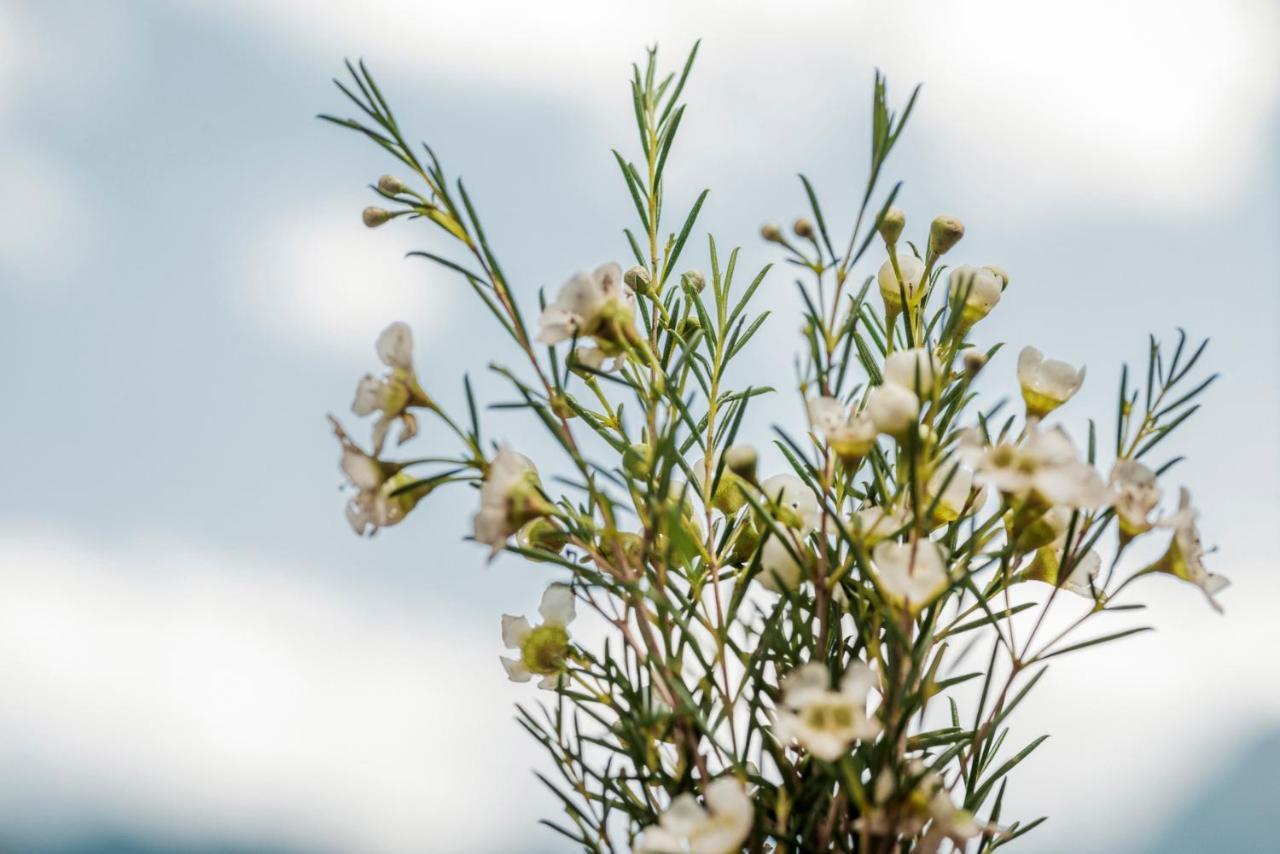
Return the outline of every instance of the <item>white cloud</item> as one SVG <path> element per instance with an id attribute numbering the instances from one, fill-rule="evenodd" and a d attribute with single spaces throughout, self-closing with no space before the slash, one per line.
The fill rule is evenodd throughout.
<path id="1" fill-rule="evenodd" d="M 938 172 L 932 179 L 993 206 L 1042 213 L 1071 205 L 1091 209 L 1116 206 L 1168 213 L 1208 210 L 1233 196 L 1261 156 L 1280 83 L 1273 65 L 1280 25 L 1274 4 L 1244 1 L 1188 0 L 1172 15 L 1160 0 L 1089 0 L 1063 7 L 1006 0 L 961 3 L 836 4 L 654 3 L 630 10 L 584 2 L 528 3 L 481 0 L 465 4 L 422 4 L 409 0 L 330 6 L 319 16 L 302 0 L 265 4 L 195 3 L 246 26 L 266 28 L 293 48 L 334 57 L 362 54 L 378 67 L 395 66 L 440 86 L 483 85 L 580 103 L 583 115 L 625 119 L 625 111 L 600 108 L 624 99 L 624 76 L 645 42 L 660 39 L 672 55 L 700 35 L 707 38 L 698 84 L 698 102 L 717 156 L 703 159 L 728 175 L 785 156 L 783 168 L 800 161 L 809 137 L 829 133 L 833 110 L 863 114 L 862 85 L 851 91 L 849 81 L 865 81 L 873 65 L 888 69 L 901 94 L 909 81 L 927 85 L 914 134 L 923 141 Z"/>
<path id="2" fill-rule="evenodd" d="M 438 610 L 391 602 L 297 571 L 167 541 L 119 549 L 75 540 L 64 532 L 8 529 L 0 538 L 0 671 L 6 675 L 0 711 L 0 822 L 7 828 L 58 833 L 95 820 L 182 839 L 212 838 L 254 844 L 296 844 L 308 850 L 379 852 L 492 850 L 521 847 L 541 804 L 528 769 L 537 755 L 513 722 L 512 702 L 532 697 L 503 681 L 495 622 L 480 630 Z"/>
<path id="3" fill-rule="evenodd" d="M 271 218 L 245 253 L 242 266 L 233 271 L 241 286 L 236 294 L 237 305 L 250 311 L 253 320 L 274 337 L 309 351 L 329 351 L 343 356 L 372 357 L 376 335 L 391 321 L 404 320 L 420 334 L 429 333 L 445 312 L 445 305 L 458 283 L 446 279 L 427 261 L 404 258 L 407 238 L 390 227 L 373 231 L 360 225 L 360 208 L 311 207 Z"/>

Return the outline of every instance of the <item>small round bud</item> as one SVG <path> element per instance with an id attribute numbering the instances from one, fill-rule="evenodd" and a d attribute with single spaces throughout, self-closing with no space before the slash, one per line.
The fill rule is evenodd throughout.
<path id="1" fill-rule="evenodd" d="M 758 454 L 755 448 L 747 444 L 736 444 L 724 451 L 724 459 L 726 467 L 736 475 L 749 482 L 754 483 L 757 477 L 758 459 Z"/>
<path id="2" fill-rule="evenodd" d="M 678 330 L 681 337 L 687 340 L 700 331 L 702 327 L 700 319 L 697 315 L 691 315 L 683 320 L 679 325 Z"/>
<path id="3" fill-rule="evenodd" d="M 686 291 L 690 291 L 694 293 L 700 293 L 705 287 L 706 282 L 704 274 L 698 271 L 694 270 L 683 273 L 681 277 L 681 285 Z"/>
<path id="4" fill-rule="evenodd" d="M 379 190 L 384 193 L 390 195 L 398 195 L 406 192 L 406 186 L 397 178 L 389 174 L 381 176 L 377 185 Z"/>
<path id="5" fill-rule="evenodd" d="M 814 235 L 814 225 L 808 218 L 801 217 L 796 219 L 793 225 L 793 231 L 799 237 L 807 239 L 811 239 Z"/>
<path id="6" fill-rule="evenodd" d="M 896 245 L 905 227 L 905 214 L 900 208 L 892 207 L 885 212 L 878 225 L 878 230 L 886 245 L 891 247 Z"/>
<path id="7" fill-rule="evenodd" d="M 781 228 L 776 223 L 766 223 L 760 230 L 761 237 L 767 241 L 778 243 L 784 243 L 784 239 Z"/>
<path id="8" fill-rule="evenodd" d="M 964 234 L 964 227 L 959 219 L 949 216 L 939 216 L 932 222 L 930 230 L 929 253 L 935 257 L 943 255 L 956 245 Z"/>
<path id="9" fill-rule="evenodd" d="M 1000 281 L 1002 291 L 1007 288 L 1009 281 L 1009 275 L 1002 267 L 995 265 L 985 265 L 984 268 L 996 276 Z"/>
<path id="10" fill-rule="evenodd" d="M 652 451 L 647 444 L 638 443 L 630 446 L 624 451 L 622 458 L 622 467 L 624 472 L 633 479 L 641 481 L 648 480 L 652 470 Z"/>
<path id="11" fill-rule="evenodd" d="M 570 404 L 567 395 L 561 392 L 557 392 L 551 398 L 550 402 L 553 413 L 559 417 L 566 420 L 578 417 L 577 413 Z"/>
<path id="12" fill-rule="evenodd" d="M 366 207 L 362 213 L 362 219 L 365 226 L 371 228 L 375 228 L 384 224 L 390 220 L 393 216 L 389 212 L 384 209 L 376 207 Z"/>
<path id="13" fill-rule="evenodd" d="M 984 368 L 987 363 L 988 359 L 987 355 L 976 348 L 968 348 L 962 352 L 962 360 L 965 373 L 967 377 L 971 380 Z"/>
<path id="14" fill-rule="evenodd" d="M 643 294 L 648 294 L 650 289 L 651 279 L 649 271 L 642 266 L 636 265 L 628 269 L 623 276 L 623 280 L 626 285 L 631 288 L 633 292 Z"/>

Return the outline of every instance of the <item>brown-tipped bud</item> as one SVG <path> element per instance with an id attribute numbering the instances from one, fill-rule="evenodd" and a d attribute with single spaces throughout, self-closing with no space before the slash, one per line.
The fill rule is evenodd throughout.
<path id="1" fill-rule="evenodd" d="M 756 482 L 758 463 L 758 454 L 754 447 L 747 444 L 736 444 L 724 451 L 724 459 L 726 467 L 737 476 L 751 483 Z"/>
<path id="2" fill-rule="evenodd" d="M 1001 290 L 1006 289 L 1009 283 L 1009 275 L 1002 267 L 995 265 L 985 265 L 984 268 L 994 274 L 1001 281 Z"/>
<path id="3" fill-rule="evenodd" d="M 769 242 L 784 243 L 784 237 L 781 229 L 776 223 L 767 223 L 761 227 L 760 233 L 762 238 Z"/>
<path id="4" fill-rule="evenodd" d="M 365 226 L 371 228 L 375 228 L 384 224 L 392 218 L 392 214 L 384 209 L 376 207 L 366 207 L 362 213 L 362 219 Z"/>
<path id="5" fill-rule="evenodd" d="M 957 244 L 964 234 L 964 227 L 959 219 L 949 216 L 939 216 L 932 222 L 930 230 L 929 254 L 934 257 L 942 256 Z"/>
<path id="6" fill-rule="evenodd" d="M 650 272 L 642 266 L 636 265 L 628 269 L 623 276 L 623 280 L 626 285 L 631 288 L 633 292 L 643 294 L 648 294 L 650 290 L 651 280 Z"/>
<path id="7" fill-rule="evenodd" d="M 793 231 L 799 237 L 806 239 L 812 239 L 814 235 L 814 225 L 810 220 L 804 217 L 800 217 L 795 220 L 793 224 Z"/>
<path id="8" fill-rule="evenodd" d="M 968 379 L 972 380 L 987 364 L 988 358 L 986 354 L 975 348 L 968 348 L 962 352 L 962 360 L 965 373 Z"/>
<path id="9" fill-rule="evenodd" d="M 694 270 L 683 273 L 681 277 L 681 285 L 686 291 L 690 291 L 694 293 L 700 293 L 705 287 L 706 282 L 704 274 L 699 271 Z"/>
<path id="10" fill-rule="evenodd" d="M 388 174 L 380 177 L 377 185 L 379 190 L 384 193 L 390 195 L 398 195 L 406 192 L 407 188 L 400 179 Z"/>
<path id="11" fill-rule="evenodd" d="M 892 207 L 885 212 L 878 225 L 878 231 L 887 246 L 892 247 L 896 245 L 905 227 L 905 214 L 900 208 Z"/>

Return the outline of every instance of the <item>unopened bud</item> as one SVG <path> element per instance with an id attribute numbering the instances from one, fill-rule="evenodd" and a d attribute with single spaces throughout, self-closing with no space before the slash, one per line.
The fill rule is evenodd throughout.
<path id="1" fill-rule="evenodd" d="M 648 294 L 650 289 L 651 279 L 649 271 L 641 266 L 637 265 L 631 267 L 624 273 L 623 280 L 626 285 L 631 288 L 633 292 L 643 294 Z"/>
<path id="2" fill-rule="evenodd" d="M 391 213 L 384 209 L 376 207 L 366 207 L 362 213 L 362 219 L 365 226 L 370 228 L 374 228 L 382 225 L 389 221 L 392 217 Z"/>
<path id="3" fill-rule="evenodd" d="M 796 219 L 793 225 L 793 231 L 799 237 L 807 239 L 811 239 L 814 234 L 814 227 L 812 222 L 808 218 L 801 217 Z"/>
<path id="4" fill-rule="evenodd" d="M 736 444 L 724 451 L 724 459 L 726 467 L 736 475 L 749 482 L 754 483 L 757 476 L 758 454 L 755 448 L 747 444 Z"/>
<path id="5" fill-rule="evenodd" d="M 1009 280 L 1009 275 L 1003 268 L 995 265 L 985 265 L 984 268 L 994 274 L 1001 281 L 1001 288 L 1002 292 L 1008 286 Z"/>
<path id="6" fill-rule="evenodd" d="M 652 470 L 652 451 L 647 444 L 638 443 L 630 446 L 623 452 L 622 461 L 622 467 L 625 473 L 635 480 L 644 481 L 648 479 Z"/>
<path id="7" fill-rule="evenodd" d="M 905 227 L 905 214 L 900 208 L 892 207 L 885 212 L 878 225 L 878 230 L 886 245 L 891 247 L 896 245 Z"/>
<path id="8" fill-rule="evenodd" d="M 681 284 L 684 289 L 696 293 L 700 293 L 705 287 L 705 275 L 697 270 L 684 272 L 681 277 Z"/>
<path id="9" fill-rule="evenodd" d="M 761 237 L 767 241 L 778 243 L 784 243 L 784 239 L 781 228 L 776 223 L 766 223 L 760 230 Z"/>
<path id="10" fill-rule="evenodd" d="M 678 330 L 681 337 L 687 340 L 699 332 L 702 328 L 700 318 L 696 315 L 691 315 L 680 322 Z"/>
<path id="11" fill-rule="evenodd" d="M 939 216 L 932 222 L 930 230 L 929 254 L 935 257 L 943 255 L 951 249 L 964 236 L 964 227 L 959 219 L 949 216 Z"/>
<path id="12" fill-rule="evenodd" d="M 377 185 L 379 190 L 384 193 L 390 195 L 397 195 L 406 192 L 406 186 L 397 178 L 389 174 L 381 176 Z"/>
<path id="13" fill-rule="evenodd" d="M 987 355 L 976 348 L 968 348 L 962 352 L 962 360 L 965 373 L 967 377 L 971 380 L 984 368 L 987 363 L 988 359 Z"/>

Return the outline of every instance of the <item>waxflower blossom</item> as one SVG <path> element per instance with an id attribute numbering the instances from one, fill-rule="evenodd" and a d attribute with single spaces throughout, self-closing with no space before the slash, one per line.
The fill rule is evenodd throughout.
<path id="1" fill-rule="evenodd" d="M 541 493 L 541 484 L 534 464 L 526 457 L 502 445 L 489 466 L 480 490 L 481 507 L 474 519 L 473 533 L 474 539 L 491 547 L 491 555 L 497 553 L 509 537 L 528 521 L 550 514 L 554 509 Z"/>
<path id="2" fill-rule="evenodd" d="M 915 615 L 946 589 L 950 581 L 945 563 L 936 544 L 928 540 L 919 540 L 913 543 L 880 542 L 872 551 L 876 582 L 886 599 Z"/>
<path id="3" fill-rule="evenodd" d="M 760 484 L 760 489 L 768 501 L 778 522 L 786 527 L 810 532 L 817 527 L 820 519 L 820 508 L 817 497 L 809 487 L 798 476 L 787 474 L 780 474 L 768 478 Z"/>
<path id="4" fill-rule="evenodd" d="M 507 649 L 519 650 L 519 658 L 499 657 L 509 678 L 513 682 L 528 682 L 536 675 L 542 677 L 538 687 L 549 690 L 557 687 L 564 672 L 564 663 L 569 647 L 568 624 L 576 617 L 573 593 L 566 584 L 551 584 L 545 591 L 538 610 L 543 622 L 535 628 L 526 618 L 503 614 L 502 619 L 502 640 Z"/>
<path id="5" fill-rule="evenodd" d="M 895 258 L 885 261 L 879 269 L 877 276 L 878 285 L 887 310 L 895 314 L 900 313 L 902 309 L 902 295 L 905 290 L 908 302 L 914 305 L 923 294 L 922 281 L 925 263 L 914 255 L 904 254 L 897 254 Z M 897 271 L 894 267 L 895 259 L 897 263 Z"/>
<path id="6" fill-rule="evenodd" d="M 806 402 L 810 421 L 814 429 L 830 446 L 837 456 L 847 462 L 855 462 L 868 454 L 875 445 L 878 433 L 874 421 L 866 412 L 849 412 L 847 407 L 833 397 L 812 397 Z"/>
<path id="7" fill-rule="evenodd" d="M 968 431 L 958 442 L 958 454 L 964 463 L 975 470 L 977 483 L 990 486 L 1009 497 L 1034 500 L 1047 505 L 1063 505 L 1076 508 L 1091 509 L 1105 506 L 1111 502 L 1111 493 L 1095 469 L 1080 459 L 1073 443 L 1061 428 L 1045 430 L 1031 422 L 1021 441 L 1003 440 L 989 447 L 977 431 Z"/>
<path id="8" fill-rule="evenodd" d="M 414 478 L 404 471 L 401 464 L 384 461 L 365 452 L 349 438 L 339 422 L 331 417 L 330 421 L 342 448 L 339 466 L 356 492 L 348 501 L 344 512 L 348 522 L 357 535 L 373 535 L 380 527 L 390 527 L 402 521 L 431 488 L 428 484 L 396 494 L 401 489 L 415 483 Z"/>
<path id="9" fill-rule="evenodd" d="M 915 425 L 920 409 L 920 400 L 912 391 L 893 383 L 886 383 L 873 387 L 868 393 L 865 410 L 878 432 L 900 439 L 908 433 L 911 427 Z"/>
<path id="10" fill-rule="evenodd" d="M 536 340 L 548 345 L 575 338 L 592 337 L 604 356 L 615 355 L 640 341 L 634 326 L 634 293 L 624 282 L 621 267 L 614 262 L 599 267 L 591 274 L 577 273 L 562 286 L 554 301 L 546 306 L 539 319 L 540 329 Z"/>
<path id="11" fill-rule="evenodd" d="M 1028 345 L 1020 352 L 1017 365 L 1017 376 L 1029 417 L 1041 418 L 1069 400 L 1080 389 L 1085 377 L 1085 368 L 1076 369 L 1064 362 L 1047 358 L 1037 349 Z"/>
<path id="12" fill-rule="evenodd" d="M 949 277 L 950 294 L 953 299 L 962 300 L 960 323 L 966 328 L 971 326 L 988 315 L 999 301 L 1003 290 L 1002 281 L 992 269 L 962 265 L 954 268 Z"/>
<path id="13" fill-rule="evenodd" d="M 742 783 L 731 777 L 721 777 L 707 784 L 704 798 L 705 806 L 699 804 L 695 795 L 687 792 L 676 797 L 668 808 L 659 818 L 658 824 L 645 828 L 635 840 L 633 854 L 732 854 L 739 851 L 750 833 L 754 820 L 754 806 Z"/>
<path id="14" fill-rule="evenodd" d="M 983 495 L 974 495 L 974 473 L 969 469 L 953 464 L 939 467 L 926 484 L 925 491 L 927 502 L 926 507 L 931 506 L 935 520 L 942 523 L 950 523 L 960 518 L 968 509 L 981 507 Z"/>
<path id="15" fill-rule="evenodd" d="M 362 417 L 377 413 L 372 436 L 373 454 L 380 454 L 391 425 L 398 423 L 401 427 L 398 444 L 403 444 L 417 434 L 418 426 L 416 418 L 410 410 L 414 407 L 431 407 L 432 403 L 418 381 L 412 362 L 412 332 L 406 323 L 396 322 L 389 325 L 378 337 L 376 347 L 378 358 L 392 370 L 381 378 L 368 373 L 359 381 L 351 408 L 355 415 Z"/>
<path id="16" fill-rule="evenodd" d="M 1155 471 L 1137 460 L 1121 459 L 1114 464 L 1110 479 L 1110 485 L 1115 491 L 1114 507 L 1122 539 L 1127 540 L 1151 530 L 1155 526 L 1149 517 L 1159 503 L 1162 496 Z"/>
<path id="17" fill-rule="evenodd" d="M 825 663 L 813 661 L 791 672 L 781 683 L 782 701 L 775 714 L 773 729 L 776 736 L 782 743 L 797 742 L 816 757 L 831 762 L 846 754 L 854 742 L 873 739 L 881 732 L 881 725 L 868 717 L 866 709 L 869 692 L 877 685 L 875 675 L 867 665 L 857 661 L 849 667 L 840 681 L 839 690 L 831 690 L 828 671 Z"/>
<path id="18" fill-rule="evenodd" d="M 940 378 L 943 368 L 934 354 L 926 348 L 918 347 L 892 353 L 886 359 L 883 373 L 885 384 L 893 384 L 924 397 L 929 397 Z"/>
<path id="19" fill-rule="evenodd" d="M 1064 554 L 1064 545 L 1060 542 L 1053 545 L 1039 548 L 1023 574 L 1024 578 L 1043 582 L 1052 586 L 1059 586 L 1075 594 L 1091 599 L 1095 598 L 1096 580 L 1101 569 L 1101 558 L 1097 551 L 1092 549 L 1084 554 L 1074 558 L 1074 563 L 1065 578 L 1061 577 Z"/>
<path id="20" fill-rule="evenodd" d="M 859 510 L 853 514 L 853 521 L 864 546 L 870 547 L 883 540 L 896 534 L 908 526 L 912 521 L 911 516 L 902 510 L 892 510 L 873 505 Z"/>
<path id="21" fill-rule="evenodd" d="M 886 769 L 875 782 L 876 805 L 868 815 L 859 818 L 855 826 L 872 834 L 912 837 L 923 833 L 922 838 L 911 850 L 925 854 L 936 854 L 944 841 L 950 840 L 958 851 L 964 851 L 967 841 L 981 834 L 1002 835 L 1004 830 L 990 823 L 978 822 L 970 811 L 956 807 L 946 789 L 941 776 L 918 759 L 910 759 L 905 776 L 914 781 L 912 788 L 902 796 L 902 803 L 890 813 L 884 805 L 893 795 L 893 774 Z"/>
<path id="22" fill-rule="evenodd" d="M 1146 568 L 1145 572 L 1161 572 L 1171 574 L 1200 588 L 1213 608 L 1221 614 L 1223 609 L 1214 596 L 1229 586 L 1229 580 L 1223 576 L 1209 572 L 1203 563 L 1204 550 L 1197 523 L 1198 511 L 1192 506 L 1190 492 L 1184 486 L 1180 491 L 1179 509 L 1170 517 L 1160 522 L 1160 527 L 1173 528 L 1173 536 L 1165 553 L 1162 557 Z"/>

